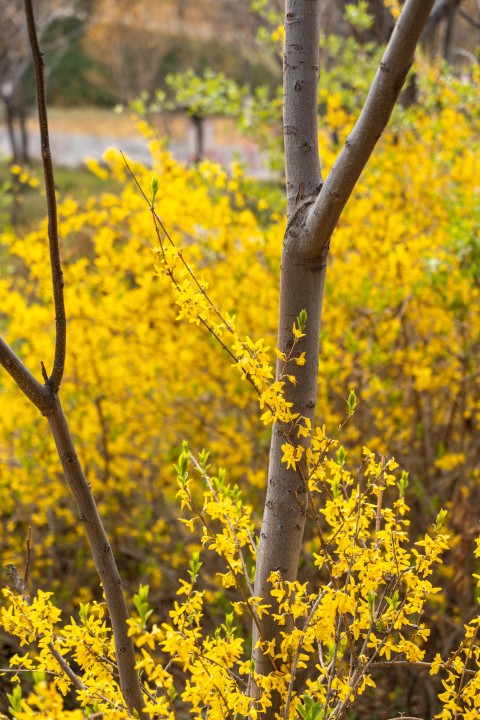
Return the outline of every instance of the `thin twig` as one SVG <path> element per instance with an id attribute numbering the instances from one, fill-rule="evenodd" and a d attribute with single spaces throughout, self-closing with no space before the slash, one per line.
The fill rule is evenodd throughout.
<path id="1" fill-rule="evenodd" d="M 431 669 L 431 662 L 403 660 L 391 660 L 389 661 L 375 661 L 370 664 L 370 668 L 378 668 L 382 667 L 386 668 L 397 667 L 406 667 L 411 668 L 415 667 L 422 668 L 429 670 Z M 465 674 L 474 676 L 477 675 L 477 671 L 465 668 Z M 446 670 L 447 663 L 443 663 L 440 667 L 440 670 Z"/>
<path id="2" fill-rule="evenodd" d="M 377 550 L 379 543 L 379 535 L 381 527 L 382 511 L 382 505 L 384 488 L 385 480 L 386 456 L 382 454 L 381 457 L 381 467 L 382 469 L 380 479 L 380 486 L 377 501 L 376 516 L 374 549 Z"/>
<path id="3" fill-rule="evenodd" d="M 320 603 L 327 591 L 331 586 L 331 582 L 327 585 L 326 585 L 313 604 L 308 616 L 305 622 L 303 630 L 303 634 L 298 644 L 293 661 L 290 673 L 290 678 L 285 705 L 284 718 L 288 720 L 291 701 L 296 674 L 300 653 L 304 643 L 307 631 L 312 621 L 314 615 Z"/>
<path id="4" fill-rule="evenodd" d="M 54 393 L 58 392 L 62 379 L 64 370 L 66 350 L 66 317 L 64 299 L 64 283 L 59 248 L 57 214 L 54 175 L 50 149 L 45 87 L 44 68 L 43 56 L 40 50 L 32 4 L 32 0 L 24 0 L 29 39 L 31 48 L 36 84 L 37 101 L 41 146 L 41 151 L 45 182 L 46 197 L 48 216 L 48 234 L 55 314 L 55 354 L 53 368 L 47 384 Z"/>
<path id="5" fill-rule="evenodd" d="M 459 702 L 464 684 L 467 666 L 470 659 L 475 642 L 478 632 L 478 625 L 477 625 L 474 633 L 471 640 L 471 644 L 468 648 L 466 653 L 465 662 L 464 662 L 456 696 L 454 720 L 457 720 L 458 715 L 459 711 Z"/>
<path id="6" fill-rule="evenodd" d="M 173 247 L 177 247 L 174 242 L 165 226 L 155 210 L 155 206 L 151 204 L 148 198 L 129 165 L 123 153 L 119 151 L 127 168 L 142 196 L 148 204 L 156 225 L 161 229 L 165 237 Z M 231 334 L 235 334 L 233 328 L 223 317 L 218 309 L 209 297 L 204 288 L 198 280 L 188 264 L 184 259 L 181 253 L 179 253 L 179 258 L 182 263 L 201 293 L 206 299 L 212 309 Z"/>
<path id="7" fill-rule="evenodd" d="M 28 533 L 26 543 L 26 552 L 27 550 L 26 558 L 24 576 L 23 581 L 23 585 L 26 590 L 28 582 L 29 572 L 30 566 L 31 548 L 31 544 L 32 530 L 29 526 Z"/>
<path id="8" fill-rule="evenodd" d="M 65 659 L 58 650 L 56 650 L 53 643 L 48 643 L 48 648 L 52 655 L 55 659 L 61 668 L 64 673 L 69 679 L 77 690 L 83 690 L 87 689 L 86 687 L 77 676 L 70 667 Z"/>
<path id="9" fill-rule="evenodd" d="M 460 7 L 458 10 L 459 14 L 466 20 L 475 27 L 480 29 L 480 22 L 476 20 L 468 13 L 462 8 Z"/>
<path id="10" fill-rule="evenodd" d="M 83 690 L 87 688 L 76 675 L 60 652 L 55 648 L 53 642 L 49 642 L 47 646 L 52 655 L 58 663 L 64 673 L 78 690 Z M 16 567 L 12 564 L 7 564 L 7 571 L 12 587 L 21 597 L 26 604 L 30 606 L 30 599 L 26 593 L 26 580 L 21 578 Z M 31 528 L 29 528 L 29 535 L 27 541 L 27 547 L 29 553 L 29 545 L 31 533 Z M 26 569 L 25 578 L 27 578 L 28 573 Z"/>
<path id="11" fill-rule="evenodd" d="M 239 580 L 230 561 L 227 556 L 219 551 L 217 551 L 219 555 L 224 561 L 235 583 L 235 586 L 240 593 L 247 609 L 257 629 L 260 639 L 265 643 L 265 639 L 262 633 L 258 616 L 255 608 L 251 601 L 251 597 L 248 596 L 242 584 Z M 209 525 L 204 514 L 200 508 L 196 503 L 189 492 L 189 501 L 193 510 L 197 515 L 211 539 L 215 542 L 215 534 Z M 274 658 L 269 652 L 268 656 L 274 672 L 278 672 L 278 668 Z"/>
<path id="12" fill-rule="evenodd" d="M 234 526 L 230 518 L 226 512 L 224 515 L 226 519 L 234 540 L 236 549 L 241 562 L 246 584 L 251 596 L 253 596 L 253 587 L 250 581 L 246 561 Z M 196 468 L 200 473 L 207 485 L 217 503 L 219 503 L 219 499 L 218 494 L 212 484 L 211 479 L 201 466 L 200 464 L 192 453 L 190 453 L 190 457 Z"/>
<path id="13" fill-rule="evenodd" d="M 178 258 L 207 302 L 208 306 L 217 316 L 225 328 L 234 338 L 238 339 L 232 325 L 225 319 L 211 299 L 203 286 L 199 281 L 173 240 L 156 211 L 155 206 L 150 201 L 124 155 L 120 152 L 126 167 L 142 196 L 148 205 L 152 216 L 155 232 L 160 245 L 160 250 L 165 261 L 165 252 L 161 233 L 176 250 Z M 239 359 L 222 339 L 212 324 L 205 320 L 200 313 L 196 311 L 196 318 L 215 339 L 224 351 L 230 356 L 245 378 L 251 385 L 260 399 L 262 394 L 254 375 L 239 364 Z M 180 293 L 181 288 L 172 268 L 165 262 L 165 270 L 166 275 L 170 278 L 175 289 Z M 280 423 L 282 433 L 288 443 L 293 444 L 291 433 L 295 427 L 294 422 L 289 432 L 284 428 L 285 423 Z M 256 358 L 255 353 L 244 343 L 239 341 L 254 362 Z M 264 406 L 274 417 L 276 413 L 269 403 L 265 401 Z M 339 429 L 343 427 L 343 422 Z"/>

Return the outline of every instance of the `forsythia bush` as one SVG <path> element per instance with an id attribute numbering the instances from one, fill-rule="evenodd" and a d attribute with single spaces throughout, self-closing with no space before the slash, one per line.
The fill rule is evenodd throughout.
<path id="1" fill-rule="evenodd" d="M 283 209 L 269 204 L 234 165 L 229 173 L 207 162 L 187 170 L 151 141 L 156 181 L 148 168 L 128 162 L 142 188 L 151 188 L 162 225 L 154 232 L 151 214 L 118 152 L 108 152 L 103 168 L 91 162 L 91 170 L 124 184 L 118 196 L 107 192 L 80 205 L 74 197 L 63 199 L 59 211 L 70 340 L 62 397 L 81 459 L 132 595 L 141 579 L 130 629 L 138 648 L 139 668 L 152 717 L 253 717 L 270 704 L 273 691 L 282 694 L 284 718 L 341 718 L 359 695 L 375 684 L 375 670 L 396 663 L 423 664 L 433 674 L 443 672 L 441 720 L 478 718 L 480 693 L 478 627 L 472 582 L 480 473 L 479 452 L 475 437 L 480 407 L 480 281 L 478 140 L 477 77 L 470 83 L 443 79 L 433 69 L 423 75 L 424 103 L 398 114 L 361 180 L 334 236 L 323 325 L 317 429 L 290 415 L 272 371 Z M 23 566 L 26 558 L 25 543 L 30 527 L 28 595 L 16 581 L 6 591 L 0 622 L 13 639 L 12 668 L 32 673 L 30 686 L 14 685 L 9 699 L 11 718 L 128 718 L 115 678 L 113 643 L 83 538 L 42 420 L 4 373 L 0 377 L 0 480 L 2 565 Z M 255 678 L 261 699 L 252 703 L 245 683 L 251 670 L 247 628 L 268 610 L 251 588 L 271 421 L 277 416 L 292 422 L 292 433 L 284 448 L 284 462 L 294 467 L 303 457 L 295 438 L 303 433 L 312 437 L 307 458 L 311 529 L 298 583 L 286 583 L 278 573 L 271 576 L 285 632 L 281 647 L 268 647 L 273 674 Z M 51 363 L 53 321 L 45 225 L 21 238 L 3 233 L 0 326 L 29 367 Z M 320 141 L 327 166 L 349 123 L 338 97 L 329 96 Z M 406 499 L 407 474 L 395 475 L 395 462 L 376 458 L 367 448 L 390 453 L 409 471 L 413 528 Z M 442 655 L 446 613 L 456 623 L 457 649 Z M 353 419 L 345 420 L 345 390 L 354 386 L 359 403 Z M 299 317 L 291 330 L 294 338 L 308 331 L 308 318 Z M 280 357 L 288 383 L 288 362 L 303 362 L 293 343 L 292 357 Z M 431 639 L 424 615 L 429 597 L 434 630 Z M 433 571 L 449 545 L 453 562 Z M 189 514 L 178 524 L 175 494 Z M 348 469 L 344 446 L 357 461 L 358 470 Z M 207 446 L 212 463 L 228 467 L 210 476 Z M 187 557 L 189 575 L 177 582 Z M 419 526 L 432 528 L 415 543 Z M 352 416 L 356 397 L 350 394 L 347 411 Z M 447 532 L 441 505 L 449 509 Z M 342 447 L 333 433 L 340 424 Z M 62 621 L 60 606 L 73 615 Z M 170 470 L 176 461 L 178 486 Z"/>
<path id="2" fill-rule="evenodd" d="M 196 460 L 185 447 L 177 465 L 180 503 L 192 513 L 185 522 L 193 532 L 195 523 L 200 526 L 202 547 L 215 552 L 223 560 L 225 572 L 219 578 L 224 589 L 237 588 L 237 600 L 227 599 L 225 619 L 212 634 L 203 625 L 208 592 L 199 582 L 200 552 L 193 552 L 187 579 L 181 579 L 169 618 L 154 624 L 146 586 L 142 586 L 134 599 L 137 614 L 129 626 L 139 651 L 138 667 L 147 699 L 147 712 L 157 718 L 174 718 L 188 707 L 194 718 L 253 717 L 270 705 L 273 691 L 283 697 L 282 718 L 308 717 L 324 708 L 322 717 L 340 718 L 367 686 L 376 686 L 371 674 L 375 668 L 404 661 L 429 667 L 432 674 L 445 670 L 442 718 L 460 717 L 474 720 L 480 704 L 480 648 L 476 642 L 480 617 L 465 626 L 465 637 L 457 650 L 446 660 L 437 655 L 431 664 L 422 663 L 429 631 L 421 618 L 427 597 L 439 591 L 428 579 L 448 542 L 442 527 L 445 514 L 441 511 L 431 532 L 409 548 L 405 472 L 396 482 L 395 463 L 379 463 L 365 447 L 362 465 L 355 474 L 345 468 L 345 451 L 340 446 L 334 458 L 329 452 L 337 444 L 316 427 L 308 460 L 310 510 L 318 529 L 317 550 L 311 556 L 317 572 L 317 582 L 285 582 L 278 571 L 270 577 L 280 609 L 276 619 L 285 629 L 280 647 L 268 647 L 273 672 L 267 676 L 253 675 L 261 691 L 260 700 L 250 699 L 246 681 L 252 669 L 244 639 L 237 633 L 238 618 L 246 613 L 253 621 L 270 609 L 253 595 L 249 570 L 256 554 L 251 508 L 243 503 L 238 488 L 227 484 L 222 470 L 213 478 L 208 475 L 208 452 Z M 78 618 L 58 628 L 60 614 L 47 593 L 40 592 L 32 600 L 5 589 L 10 608 L 2 612 L 3 626 L 24 644 L 37 644 L 39 652 L 13 656 L 11 663 L 19 671 L 34 670 L 34 691 L 24 698 L 18 685 L 11 696 L 12 717 L 21 719 L 40 713 L 45 717 L 129 717 L 115 680 L 113 642 L 105 622 L 103 604 L 80 604 Z M 206 488 L 201 505 L 194 499 L 189 467 L 192 463 Z M 63 698 L 75 685 L 77 702 L 85 712 L 63 710 Z M 74 681 L 65 675 L 58 658 L 80 669 Z M 297 675 L 308 670 L 302 696 L 296 690 Z M 395 488 L 390 508 L 382 506 L 383 495 Z"/>

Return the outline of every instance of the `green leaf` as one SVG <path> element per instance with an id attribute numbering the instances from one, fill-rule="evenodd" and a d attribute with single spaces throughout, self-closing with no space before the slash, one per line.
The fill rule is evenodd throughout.
<path id="1" fill-rule="evenodd" d="M 323 703 L 314 701 L 314 699 L 309 696 L 305 694 L 301 697 L 302 703 L 297 709 L 300 716 L 303 720 L 323 720 L 324 716 L 324 708 Z"/>
<path id="2" fill-rule="evenodd" d="M 337 451 L 336 456 L 337 454 L 337 463 L 340 467 L 344 466 L 347 455 L 347 453 L 344 447 L 340 446 Z"/>
<path id="3" fill-rule="evenodd" d="M 447 510 L 443 509 L 441 510 L 440 510 L 437 516 L 435 524 L 435 530 L 440 530 L 444 524 L 445 519 L 447 515 Z"/>
<path id="4" fill-rule="evenodd" d="M 399 606 L 400 605 L 399 594 L 397 589 L 392 596 L 393 597 L 387 597 L 385 598 L 390 608 L 395 611 Z"/>
<path id="5" fill-rule="evenodd" d="M 355 391 L 352 389 L 350 392 L 347 400 L 348 412 L 350 418 L 353 414 L 355 410 L 357 402 Z"/>
<path id="6" fill-rule="evenodd" d="M 7 693 L 7 697 L 10 703 L 10 707 L 9 709 L 13 712 L 20 712 L 22 708 L 21 709 L 22 701 L 22 690 L 20 685 L 16 685 L 13 689 L 12 693 L 10 694 Z"/>
<path id="7" fill-rule="evenodd" d="M 192 583 L 196 581 L 198 574 L 199 570 L 202 565 L 201 561 L 199 559 L 199 551 L 194 551 L 190 560 L 190 569 L 188 573 L 191 579 Z"/>
<path id="8" fill-rule="evenodd" d="M 397 486 L 399 490 L 400 497 L 404 497 L 406 489 L 409 483 L 408 476 L 409 478 L 409 474 L 407 471 L 403 471 L 402 474 L 401 479 L 398 481 Z"/>
<path id="9" fill-rule="evenodd" d="M 374 18 L 368 12 L 368 3 L 364 0 L 360 0 L 357 4 L 348 3 L 345 7 L 345 19 L 359 31 L 367 30 L 373 26 Z"/>
<path id="10" fill-rule="evenodd" d="M 304 309 L 302 309 L 296 319 L 296 324 L 298 329 L 302 332 L 304 332 L 306 326 L 307 318 L 307 311 Z"/>
<path id="11" fill-rule="evenodd" d="M 79 616 L 81 621 L 85 624 L 87 623 L 90 612 L 90 603 L 88 603 L 84 604 L 80 603 L 79 610 Z"/>

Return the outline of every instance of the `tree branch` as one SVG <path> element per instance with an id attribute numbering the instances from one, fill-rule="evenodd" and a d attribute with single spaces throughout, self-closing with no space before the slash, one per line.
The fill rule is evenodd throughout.
<path id="1" fill-rule="evenodd" d="M 43 57 L 39 47 L 32 5 L 32 0 L 25 0 L 25 10 L 36 81 L 38 113 L 39 119 L 41 143 L 41 150 L 45 181 L 48 215 L 48 231 L 55 315 L 56 336 L 55 341 L 55 354 L 53 368 L 47 384 L 54 393 L 58 392 L 63 376 L 66 351 L 66 318 L 63 289 L 64 285 L 63 275 L 60 258 L 56 206 L 54 175 L 50 149 L 48 123 L 45 94 L 44 69 Z"/>
<path id="2" fill-rule="evenodd" d="M 54 177 L 49 142 L 48 121 L 46 109 L 43 60 L 39 47 L 32 7 L 32 0 L 25 0 L 25 9 L 35 72 L 43 164 L 45 177 L 49 224 L 48 231 L 56 323 L 55 356 L 53 369 L 49 378 L 42 364 L 45 386 L 40 385 L 7 344 L 0 338 L 0 361 L 30 400 L 47 415 L 65 477 L 72 493 L 87 535 L 93 559 L 104 590 L 113 633 L 121 691 L 130 712 L 143 720 L 147 720 L 139 677 L 137 673 L 133 641 L 128 634 L 128 611 L 121 580 L 111 548 L 90 487 L 77 456 L 70 432 L 58 395 L 64 369 L 66 349 L 66 318 L 63 293 L 63 279 L 59 250 Z"/>
<path id="3" fill-rule="evenodd" d="M 53 396 L 49 389 L 44 386 L 37 380 L 7 343 L 0 336 L 0 362 L 5 369 L 15 381 L 20 389 L 27 397 L 44 415 L 48 415 L 53 406 Z"/>
<path id="4" fill-rule="evenodd" d="M 339 156 L 328 176 L 322 189 L 315 202 L 302 222 L 302 232 L 298 233 L 286 232 L 286 243 L 305 257 L 316 257 L 324 253 L 341 214 L 373 150 L 386 126 L 412 63 L 415 49 L 432 7 L 435 0 L 408 0 L 397 23 L 360 115 Z"/>
<path id="5" fill-rule="evenodd" d="M 468 13 L 462 8 L 459 8 L 458 11 L 461 16 L 476 28 L 480 28 L 480 22 L 476 20 Z M 473 54 L 471 55 L 475 57 Z"/>
<path id="6" fill-rule="evenodd" d="M 437 26 L 451 9 L 458 7 L 464 0 L 436 0 L 434 6 L 423 31 L 421 37 L 422 42 L 426 42 L 432 34 Z"/>
<path id="7" fill-rule="evenodd" d="M 78 459 L 70 431 L 58 395 L 54 395 L 54 407 L 48 419 L 66 479 L 76 503 L 81 521 L 84 525 L 94 562 L 103 587 L 113 632 L 121 690 L 129 711 L 137 710 L 140 718 L 146 719 L 139 678 L 135 669 L 136 663 L 133 642 L 128 633 L 127 621 L 129 616 L 121 580 L 113 554 L 89 484 Z"/>

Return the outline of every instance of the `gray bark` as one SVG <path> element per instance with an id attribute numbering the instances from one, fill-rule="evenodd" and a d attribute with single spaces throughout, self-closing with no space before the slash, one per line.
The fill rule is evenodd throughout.
<path id="1" fill-rule="evenodd" d="M 283 75 L 284 97 L 284 123 L 286 186 L 289 217 L 300 203 L 317 193 L 322 179 L 321 174 L 318 148 L 317 101 L 319 68 L 320 0 L 305 2 L 297 0 L 286 0 L 285 17 L 285 38 Z"/>
<path id="2" fill-rule="evenodd" d="M 328 177 L 322 187 L 317 142 L 317 98 L 320 1 L 316 0 L 287 0 L 285 18 L 284 83 L 284 126 L 288 220 L 282 255 L 278 348 L 287 354 L 292 341 L 292 325 L 302 309 L 307 309 L 306 337 L 297 345 L 299 352 L 306 351 L 306 365 L 289 367 L 288 372 L 297 376 L 297 385 L 286 384 L 286 399 L 293 403 L 293 411 L 312 419 L 316 400 L 320 322 L 326 270 L 331 235 L 360 175 L 387 123 L 413 60 L 414 51 L 435 0 L 407 0 L 358 120 Z M 284 579 L 290 581 L 296 579 L 306 515 L 305 489 L 301 471 L 288 470 L 281 460 L 287 427 L 276 424 L 272 435 L 266 501 L 258 548 L 254 594 L 261 597 L 275 609 L 268 578 L 273 570 L 280 570 Z M 253 655 L 257 674 L 268 674 L 272 669 L 272 660 L 255 646 L 259 639 L 281 643 L 280 630 L 270 617 L 263 617 L 253 632 Z M 277 698 L 266 716 L 271 717 L 278 711 Z"/>
<path id="3" fill-rule="evenodd" d="M 407 0 L 383 57 L 360 115 L 311 210 L 303 226 L 303 233 L 300 242 L 307 256 L 313 256 L 327 246 L 341 214 L 372 152 L 387 124 L 413 61 L 415 49 L 433 4 L 432 0 Z M 298 243 L 294 238 L 290 242 Z"/>

